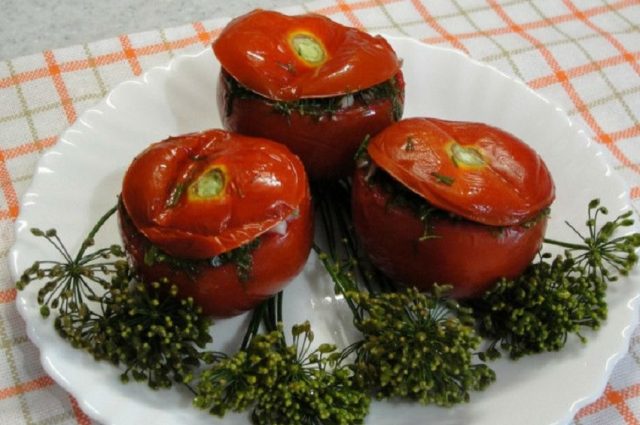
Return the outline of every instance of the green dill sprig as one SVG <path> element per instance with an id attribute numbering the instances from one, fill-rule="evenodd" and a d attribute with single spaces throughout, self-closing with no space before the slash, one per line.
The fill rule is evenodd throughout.
<path id="1" fill-rule="evenodd" d="M 516 359 L 526 355 L 549 351 L 558 351 L 564 347 L 570 335 L 575 334 L 583 343 L 587 338 L 580 332 L 586 329 L 598 329 L 607 317 L 606 295 L 608 283 L 617 280 L 618 275 L 627 275 L 638 261 L 636 251 L 640 244 L 640 234 L 636 233 L 615 237 L 617 230 L 634 224 L 629 213 L 625 213 L 598 228 L 598 216 L 607 214 L 606 208 L 601 207 L 597 199 L 589 203 L 587 224 L 588 236 L 584 236 L 571 225 L 567 223 L 583 241 L 582 245 L 551 240 L 544 241 L 566 248 L 565 252 L 553 258 L 550 254 L 541 255 L 538 261 L 528 267 L 522 275 L 514 279 L 503 279 L 479 299 L 471 302 L 477 319 L 480 333 L 491 342 L 483 357 L 494 358 L 501 356 L 500 348 L 508 352 L 510 357 Z"/>
<path id="2" fill-rule="evenodd" d="M 152 389 L 169 388 L 174 383 L 188 383 L 193 377 L 193 371 L 210 355 L 202 350 L 212 339 L 208 329 L 212 323 L 211 319 L 202 315 L 201 308 L 195 305 L 192 298 L 180 299 L 177 294 L 177 287 L 165 281 L 148 284 L 136 282 L 130 287 L 128 282 L 114 280 L 114 285 L 100 299 L 100 312 L 96 313 L 82 309 L 63 314 L 56 318 L 55 326 L 61 336 L 69 341 L 73 347 L 84 349 L 97 360 L 105 360 L 122 367 L 121 380 L 126 383 L 132 378 L 136 381 L 145 381 Z"/>
<path id="3" fill-rule="evenodd" d="M 637 249 L 640 245 L 640 233 L 636 233 L 614 237 L 615 233 L 622 229 L 633 225 L 634 221 L 631 217 L 633 211 L 630 210 L 618 216 L 613 220 L 605 222 L 602 226 L 598 227 L 598 220 L 599 216 L 608 214 L 608 209 L 600 204 L 600 199 L 593 199 L 588 206 L 588 217 L 585 224 L 588 230 L 588 236 L 581 234 L 571 223 L 565 222 L 583 242 L 582 244 L 568 243 L 545 238 L 546 243 L 564 247 L 567 253 L 571 254 L 577 266 L 586 268 L 586 273 L 594 279 L 609 282 L 617 281 L 618 275 L 627 276 L 638 261 Z"/>
<path id="4" fill-rule="evenodd" d="M 551 351 L 558 351 L 564 347 L 570 334 L 576 334 L 584 343 L 585 339 L 579 331 L 586 328 L 597 329 L 607 316 L 606 285 L 592 280 L 575 262 L 572 258 L 558 256 L 551 260 L 549 255 L 545 255 L 541 260 L 530 266 L 524 274 L 514 279 L 502 279 L 479 300 L 471 304 L 476 312 L 480 333 L 491 342 L 485 356 L 491 359 L 501 356 L 498 347 L 508 352 L 511 358 L 516 359 L 529 354 Z"/>
<path id="5" fill-rule="evenodd" d="M 435 287 L 431 292 L 422 293 L 414 288 L 392 291 L 392 287 L 358 251 L 356 237 L 347 221 L 339 219 L 348 205 L 348 200 L 337 190 L 323 192 L 318 190 L 315 197 L 325 229 L 327 245 L 331 247 L 328 252 L 314 244 L 314 249 L 334 283 L 336 292 L 342 295 L 353 314 L 355 328 L 360 331 L 362 338 L 343 351 L 344 358 L 355 357 L 352 367 L 358 385 L 380 399 L 396 397 L 444 406 L 468 401 L 471 392 L 485 389 L 495 378 L 495 373 L 486 365 L 476 360 L 476 352 L 481 341 L 475 330 L 471 310 L 446 297 L 446 288 Z M 368 290 L 361 290 L 359 283 L 364 275 L 369 279 Z M 324 204 L 334 205 L 333 214 L 327 214 Z"/>
<path id="6" fill-rule="evenodd" d="M 74 347 L 88 352 L 97 360 L 105 360 L 125 368 L 120 377 L 124 383 L 131 378 L 137 381 L 145 381 L 152 389 L 168 387 L 175 382 L 189 382 L 194 369 L 211 355 L 200 350 L 212 339 L 208 331 L 212 321 L 203 316 L 199 307 L 195 306 L 192 299 L 178 299 L 177 288 L 164 281 L 145 284 L 133 281 L 123 250 L 118 245 L 87 252 L 94 244 L 94 237 L 116 210 L 115 206 L 101 217 L 83 242 L 76 256 L 72 257 L 55 230 L 42 231 L 35 229 L 31 231 L 35 236 L 44 238 L 53 245 L 62 257 L 63 261 L 37 261 L 25 271 L 16 285 L 19 290 L 37 281 L 43 285 L 38 292 L 37 300 L 41 307 L 41 314 L 46 317 L 56 310 L 54 325 L 58 333 Z"/>
<path id="7" fill-rule="evenodd" d="M 360 385 L 371 389 L 377 399 L 398 397 L 441 406 L 448 406 L 469 401 L 471 391 L 481 391 L 495 380 L 495 373 L 486 364 L 474 362 L 475 352 L 482 339 L 475 333 L 474 322 L 470 309 L 461 307 L 457 302 L 446 297 L 446 287 L 436 287 L 430 292 L 420 292 L 414 288 L 372 296 L 363 292 L 353 293 L 349 295 L 363 313 L 354 321 L 355 327 L 363 334 L 363 339 L 353 346 L 356 356 L 354 364 L 357 379 L 361 380 Z"/>
<path id="8" fill-rule="evenodd" d="M 83 241 L 76 255 L 72 256 L 59 237 L 55 228 L 44 231 L 36 228 L 30 229 L 34 236 L 43 238 L 55 248 L 62 257 L 62 261 L 52 260 L 37 261 L 23 272 L 16 284 L 17 290 L 22 290 L 33 281 L 45 281 L 37 294 L 37 301 L 40 306 L 40 312 L 43 317 L 48 317 L 52 309 L 57 310 L 62 314 L 77 311 L 87 301 L 96 301 L 99 297 L 96 291 L 96 286 L 106 289 L 111 284 L 105 276 L 114 275 L 127 275 L 128 267 L 124 252 L 119 245 L 114 245 L 87 253 L 88 249 L 94 245 L 94 237 L 103 224 L 115 213 L 116 206 L 102 216 Z"/>
<path id="9" fill-rule="evenodd" d="M 193 403 L 196 407 L 207 410 L 212 414 L 221 416 L 230 411 L 239 412 L 251 408 L 252 423 L 264 425 L 295 424 L 310 425 L 328 424 L 335 425 L 361 424 L 368 411 L 370 399 L 361 389 L 355 387 L 351 369 L 341 364 L 342 354 L 334 344 L 321 344 L 315 349 L 311 348 L 314 336 L 309 323 L 292 326 L 293 343 L 287 346 L 281 322 L 271 333 L 254 335 L 247 347 L 232 356 L 224 356 L 201 374 Z"/>

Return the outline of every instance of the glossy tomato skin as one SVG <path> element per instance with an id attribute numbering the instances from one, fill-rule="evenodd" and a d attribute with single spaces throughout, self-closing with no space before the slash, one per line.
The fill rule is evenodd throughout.
<path id="1" fill-rule="evenodd" d="M 300 273 L 306 262 L 312 244 L 313 224 L 309 203 L 307 203 L 302 206 L 299 216 L 288 223 L 287 232 L 283 235 L 271 232 L 262 235 L 258 246 L 252 253 L 253 263 L 249 279 L 245 281 L 240 280 L 234 264 L 230 263 L 217 267 L 204 264 L 196 266 L 195 270 L 182 270 L 161 262 L 149 265 L 145 261 L 145 254 L 151 247 L 150 241 L 136 229 L 121 203 L 119 209 L 119 220 L 121 236 L 131 265 L 144 282 L 153 282 L 165 278 L 178 287 L 180 297 L 192 297 L 198 305 L 202 307 L 204 314 L 221 318 L 233 316 L 251 309 L 278 292 Z"/>
<path id="2" fill-rule="evenodd" d="M 435 283 L 453 285 L 452 297 L 467 298 L 479 296 L 492 286 L 501 277 L 512 278 L 521 274 L 540 249 L 547 224 L 547 216 L 543 215 L 529 226 L 517 225 L 498 227 L 481 224 L 458 218 L 451 218 L 439 215 L 429 219 L 431 238 L 420 241 L 424 231 L 424 225 L 413 211 L 405 207 L 390 204 L 390 195 L 378 186 L 365 182 L 365 171 L 359 168 L 354 175 L 352 198 L 353 218 L 355 229 L 365 250 L 374 264 L 384 273 L 398 283 L 424 290 L 429 288 Z"/>
<path id="3" fill-rule="evenodd" d="M 429 118 L 408 118 L 388 127 L 371 140 L 367 148 L 370 164 L 380 170 L 419 203 L 410 209 L 389 204 L 389 195 L 378 187 L 365 182 L 363 169 L 358 170 L 354 178 L 353 203 L 354 224 L 362 243 L 376 265 L 391 277 L 405 284 L 426 288 L 434 283 L 454 285 L 453 296 L 470 297 L 479 295 L 501 277 L 512 278 L 523 272 L 541 247 L 547 222 L 546 211 L 556 195 L 553 180 L 544 162 L 533 149 L 513 135 L 502 130 L 482 123 L 451 121 Z M 419 218 L 420 205 L 437 210 L 427 216 L 430 237 L 423 239 L 425 224 Z"/>
<path id="4" fill-rule="evenodd" d="M 323 16 L 314 14 L 288 16 L 277 12 L 258 9 L 232 20 L 223 30 L 212 46 L 221 67 L 217 98 L 220 117 L 226 129 L 248 135 L 271 138 L 286 145 L 303 160 L 311 179 L 317 180 L 348 176 L 352 170 L 353 155 L 366 136 L 372 136 L 399 118 L 404 100 L 404 84 L 400 70 L 401 62 L 392 47 L 383 37 L 371 35 L 358 29 L 342 25 Z M 320 101 L 362 92 L 396 78 L 396 96 L 366 102 L 358 101 L 322 115 L 308 115 L 295 106 L 285 106 L 290 112 L 284 113 L 271 106 L 277 102 Z M 232 79 L 255 96 L 235 96 L 229 85 L 228 77 Z"/>
<path id="5" fill-rule="evenodd" d="M 529 146 L 513 135 L 498 128 L 481 123 L 440 120 L 432 118 L 408 118 L 388 127 L 374 138 L 368 146 L 368 152 L 373 162 L 409 189 L 418 194 L 437 207 L 473 221 L 495 226 L 506 226 L 521 223 L 532 218 L 551 204 L 555 197 L 555 189 L 553 180 L 542 158 Z"/>
<path id="6" fill-rule="evenodd" d="M 395 98 L 383 98 L 365 103 L 358 99 L 351 105 L 319 116 L 303 114 L 296 110 L 286 113 L 276 110 L 273 106 L 273 102 L 267 98 L 254 96 L 248 97 L 233 96 L 228 77 L 221 73 L 218 83 L 217 101 L 223 125 L 228 130 L 252 136 L 269 138 L 281 142 L 301 158 L 311 179 L 316 180 L 332 179 L 350 175 L 354 166 L 354 155 L 360 145 L 367 136 L 374 136 L 399 118 L 404 100 L 404 82 L 401 71 L 395 76 L 395 84 L 398 91 Z"/>
<path id="7" fill-rule="evenodd" d="M 363 31 L 342 25 L 322 15 L 312 14 L 289 16 L 277 12 L 258 9 L 232 20 L 222 31 L 212 46 L 214 52 L 222 67 L 242 85 L 259 94 L 273 100 L 290 101 L 306 98 L 330 97 L 363 90 L 388 80 L 399 72 L 401 62 L 388 42 L 382 36 L 373 36 Z M 303 40 L 303 45 L 296 45 L 296 40 Z"/>
<path id="8" fill-rule="evenodd" d="M 167 278 L 178 287 L 180 296 L 192 296 L 207 314 L 221 317 L 232 315 L 251 308 L 278 291 L 302 269 L 310 250 L 313 230 L 308 182 L 301 161 L 283 146 L 269 140 L 246 137 L 218 129 L 171 138 L 152 145 L 135 158 L 125 174 L 119 210 L 119 220 L 123 241 L 134 269 L 145 282 Z M 244 245 L 259 237 L 261 242 L 251 253 L 253 265 L 246 280 L 241 280 L 233 262 L 215 268 L 209 262 L 212 258 Z M 145 261 L 145 255 L 153 247 L 177 259 L 191 262 L 190 268 L 172 267 L 167 262 Z M 287 231 L 274 232 L 275 227 L 281 230 L 285 226 Z"/>
<path id="9" fill-rule="evenodd" d="M 122 202 L 138 230 L 165 252 L 173 256 L 185 258 L 210 258 L 243 245 L 296 212 L 303 203 L 309 202 L 309 189 L 305 170 L 300 160 L 283 145 L 266 139 L 254 138 L 219 130 L 210 130 L 171 138 L 151 145 L 133 160 L 123 178 Z M 196 193 L 202 182 L 203 191 L 212 184 L 216 191 L 206 198 Z M 214 178 L 207 180 L 207 174 Z"/>

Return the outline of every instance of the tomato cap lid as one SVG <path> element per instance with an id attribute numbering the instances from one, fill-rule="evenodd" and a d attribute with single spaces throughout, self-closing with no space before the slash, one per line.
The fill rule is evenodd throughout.
<path id="1" fill-rule="evenodd" d="M 302 98 L 336 96 L 365 89 L 390 79 L 399 71 L 401 62 L 388 42 L 380 36 L 374 36 L 355 28 L 347 27 L 320 15 L 312 14 L 289 16 L 277 12 L 258 9 L 233 20 L 226 26 L 213 44 L 213 51 L 224 69 L 245 87 L 267 98 L 283 101 L 290 101 Z"/>
<path id="2" fill-rule="evenodd" d="M 309 191 L 306 175 L 301 161 L 283 145 L 264 139 L 243 136 L 220 130 L 211 130 L 167 139 L 151 145 L 134 159 L 123 178 L 122 201 L 132 221 L 141 233 L 161 249 L 171 255 L 184 258 L 210 258 L 238 247 L 252 240 L 298 212 L 303 202 L 309 202 Z"/>
<path id="3" fill-rule="evenodd" d="M 499 226 L 519 224 L 533 218 L 552 203 L 555 197 L 555 187 L 551 176 L 541 157 L 529 146 L 511 134 L 492 126 L 480 123 L 449 121 L 430 118 L 412 118 L 403 120 L 388 127 L 371 140 L 368 146 L 368 152 L 373 162 L 409 189 L 422 197 L 435 206 L 472 221 L 488 225 Z"/>

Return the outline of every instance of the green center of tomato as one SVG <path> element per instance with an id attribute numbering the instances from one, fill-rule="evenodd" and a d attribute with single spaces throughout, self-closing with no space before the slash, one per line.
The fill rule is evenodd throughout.
<path id="1" fill-rule="evenodd" d="M 485 161 L 481 152 L 477 149 L 473 147 L 466 147 L 459 144 L 454 141 L 450 146 L 450 155 L 452 160 L 456 165 L 460 165 L 470 167 L 480 167 L 485 165 Z"/>
<path id="2" fill-rule="evenodd" d="M 226 177 L 224 171 L 219 168 L 212 168 L 201 175 L 189 188 L 190 198 L 194 198 L 204 200 L 208 200 L 218 198 L 223 194 L 226 184 Z"/>
<path id="3" fill-rule="evenodd" d="M 318 40 L 307 34 L 297 34 L 291 38 L 291 44 L 295 53 L 304 61 L 312 65 L 320 65 L 325 59 L 325 52 L 323 47 Z"/>

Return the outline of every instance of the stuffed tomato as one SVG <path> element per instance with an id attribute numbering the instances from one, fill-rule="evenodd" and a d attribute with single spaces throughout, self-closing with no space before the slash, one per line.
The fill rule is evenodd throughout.
<path id="1" fill-rule="evenodd" d="M 256 10 L 230 22 L 213 44 L 213 50 L 221 65 L 217 95 L 218 107 L 223 125 L 226 129 L 244 134 L 268 138 L 283 143 L 302 159 L 311 179 L 329 179 L 350 174 L 353 168 L 353 155 L 364 138 L 375 134 L 402 117 L 404 97 L 404 83 L 400 69 L 401 63 L 391 46 L 380 36 L 375 37 L 354 28 L 346 27 L 319 15 L 286 16 L 272 11 Z"/>
<path id="2" fill-rule="evenodd" d="M 543 161 L 533 149 L 512 135 L 494 127 L 478 123 L 446 121 L 428 118 L 405 119 L 389 127 L 371 140 L 354 176 L 352 205 L 355 229 L 372 262 L 386 274 L 399 283 L 425 289 L 436 283 L 453 285 L 452 295 L 459 298 L 474 297 L 484 292 L 500 277 L 512 278 L 522 273 L 541 247 L 546 227 L 549 208 L 556 195 L 552 178 Z"/>
<path id="3" fill-rule="evenodd" d="M 119 222 L 124 245 L 134 269 L 144 282 L 150 282 L 165 278 L 177 286 L 180 296 L 191 297 L 202 307 L 205 314 L 221 317 L 230 316 L 252 308 L 263 300 L 276 293 L 302 270 L 311 247 L 313 228 L 307 177 L 302 162 L 284 146 L 268 140 L 243 136 L 220 130 L 212 130 L 168 139 L 150 146 L 133 160 L 125 174 L 119 207 Z"/>

